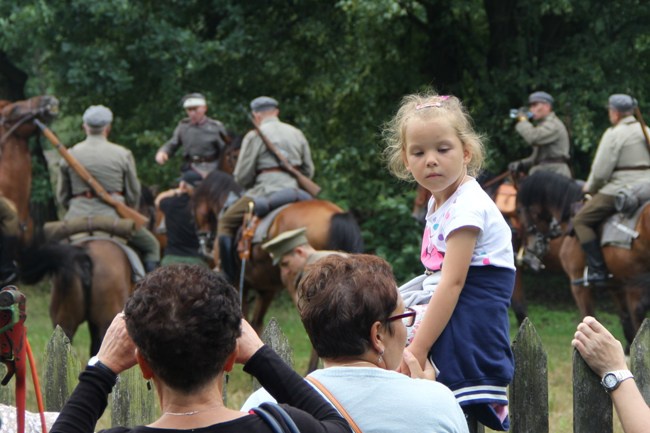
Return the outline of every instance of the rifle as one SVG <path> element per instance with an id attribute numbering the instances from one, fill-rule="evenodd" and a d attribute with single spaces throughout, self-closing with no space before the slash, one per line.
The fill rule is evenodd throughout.
<path id="1" fill-rule="evenodd" d="M 61 143 L 53 132 L 45 125 L 37 119 L 34 119 L 34 123 L 39 127 L 45 136 L 52 144 L 61 155 L 81 178 L 92 188 L 98 197 L 108 204 L 115 208 L 120 217 L 133 220 L 138 229 L 142 226 L 147 224 L 148 218 L 137 211 L 131 208 L 124 203 L 117 200 L 109 194 L 97 180 L 88 172 L 86 168 L 77 161 Z"/>
<path id="2" fill-rule="evenodd" d="M 642 115 L 638 106 L 636 106 L 635 109 L 635 114 L 640 124 L 641 124 L 642 130 L 646 143 L 650 151 L 650 139 L 648 135 L 647 128 Z"/>
<path id="3" fill-rule="evenodd" d="M 261 131 L 255 122 L 251 114 L 247 112 L 249 119 L 257 133 L 265 145 L 278 161 L 281 169 L 287 172 L 296 179 L 300 187 L 314 197 L 318 196 L 322 188 L 302 173 L 292 165 L 289 162 L 286 158 L 270 141 Z"/>

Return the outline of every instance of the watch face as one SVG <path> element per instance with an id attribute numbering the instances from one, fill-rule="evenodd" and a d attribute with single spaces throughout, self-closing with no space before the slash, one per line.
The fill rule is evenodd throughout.
<path id="1" fill-rule="evenodd" d="M 618 379 L 613 373 L 609 373 L 604 376 L 603 381 L 603 385 L 607 388 L 612 388 L 618 383 Z"/>

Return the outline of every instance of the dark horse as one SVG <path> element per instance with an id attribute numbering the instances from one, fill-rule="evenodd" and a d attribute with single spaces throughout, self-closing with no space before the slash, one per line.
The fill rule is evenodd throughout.
<path id="1" fill-rule="evenodd" d="M 53 325 L 60 325 L 71 340 L 79 325 L 84 321 L 88 321 L 91 337 L 91 353 L 96 353 L 106 330 L 112 319 L 121 309 L 132 289 L 131 267 L 123 251 L 109 240 L 93 240 L 76 246 L 66 245 L 41 245 L 41 235 L 36 235 L 32 246 L 25 246 L 19 258 L 22 282 L 33 284 L 49 274 L 53 276 L 50 306 L 50 314 Z M 12 103 L 5 101 L 0 102 L 1 113 L 0 122 L 0 193 L 16 204 L 24 241 L 29 241 L 31 237 L 29 210 L 32 174 L 31 167 L 31 156 L 28 145 L 28 138 L 39 131 L 31 120 L 38 118 L 44 121 L 50 121 L 58 111 L 58 100 L 50 96 L 41 96 Z"/>
<path id="2" fill-rule="evenodd" d="M 360 229 L 353 217 L 331 202 L 323 200 L 308 200 L 290 204 L 277 214 L 264 239 L 270 239 L 281 233 L 295 228 L 306 227 L 309 242 L 317 250 L 327 249 L 361 253 L 363 246 Z M 250 322 L 257 331 L 261 329 L 264 317 L 273 298 L 282 288 L 279 269 L 273 265 L 270 256 L 262 249 L 260 244 L 253 244 L 250 258 L 245 267 L 243 305 L 244 313 L 248 312 L 248 303 L 251 293 L 256 299 Z M 197 189 L 194 198 L 198 230 L 215 231 L 218 216 L 230 193 L 239 194 L 242 190 L 232 176 L 216 170 L 206 178 Z"/>
<path id="3" fill-rule="evenodd" d="M 585 263 L 584 254 L 576 237 L 569 233 L 569 224 L 573 205 L 584 197 L 580 184 L 563 176 L 548 172 L 537 172 L 524 180 L 519 189 L 517 197 L 518 205 L 523 224 L 528 228 L 526 246 L 537 254 L 545 252 L 545 244 L 551 239 L 558 239 L 560 243 L 558 255 L 563 268 L 570 281 L 580 278 L 583 274 Z M 633 240 L 630 250 L 609 245 L 603 247 L 603 253 L 608 267 L 617 281 L 624 284 L 619 288 L 607 287 L 612 295 L 628 342 L 632 341 L 647 311 L 647 305 L 643 303 L 644 287 L 632 282 L 644 274 L 650 272 L 650 206 L 646 204 L 640 216 L 635 229 L 640 235 Z M 592 288 L 579 285 L 571 285 L 572 294 L 582 316 L 591 315 L 595 313 Z"/>

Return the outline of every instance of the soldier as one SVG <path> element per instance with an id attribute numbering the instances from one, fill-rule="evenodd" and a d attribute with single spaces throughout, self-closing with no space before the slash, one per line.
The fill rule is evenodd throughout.
<path id="1" fill-rule="evenodd" d="M 192 93 L 183 97 L 182 104 L 188 116 L 179 122 L 171 139 L 158 150 L 155 157 L 156 162 L 161 165 L 165 164 L 170 156 L 174 155 L 179 147 L 183 147 L 183 156 L 185 160 L 182 171 L 192 168 L 204 177 L 218 167 L 219 160 L 225 149 L 227 133 L 224 126 L 220 121 L 206 117 L 207 108 L 206 98 L 201 93 Z"/>
<path id="2" fill-rule="evenodd" d="M 135 207 L 139 202 L 141 187 L 137 177 L 135 162 L 131 151 L 119 145 L 111 143 L 107 139 L 110 132 L 113 115 L 110 109 L 102 105 L 89 107 L 83 114 L 83 125 L 87 138 L 69 149 L 69 152 L 97 181 L 116 200 L 125 202 L 128 206 Z M 100 215 L 120 217 L 113 207 L 96 196 L 94 191 L 68 164 L 65 160 L 61 160 L 57 191 L 58 200 L 67 211 L 64 218 L 66 220 L 81 217 Z M 129 241 L 142 253 L 144 269 L 148 272 L 156 268 L 160 260 L 160 246 L 155 236 L 144 227 L 140 227 Z"/>
<path id="3" fill-rule="evenodd" d="M 624 186 L 631 186 L 637 183 L 647 182 L 650 177 L 650 151 L 643 132 L 643 127 L 633 115 L 638 102 L 627 94 L 614 94 L 609 97 L 608 106 L 609 119 L 612 126 L 605 131 L 598 146 L 588 179 L 583 188 L 585 192 L 592 195 L 574 218 L 573 224 L 576 235 L 586 255 L 587 267 L 587 277 L 573 281 L 572 284 L 583 285 L 602 283 L 611 277 L 607 269 L 601 250 L 597 232 L 598 225 L 615 212 L 615 194 Z"/>
<path id="4" fill-rule="evenodd" d="M 233 174 L 237 182 L 246 189 L 245 195 L 228 208 L 219 218 L 217 230 L 218 244 L 215 248 L 215 264 L 233 280 L 236 271 L 231 259 L 235 234 L 254 196 L 264 196 L 283 189 L 299 187 L 295 178 L 280 167 L 277 159 L 267 148 L 256 131 L 252 130 L 244 137 L 239 157 Z M 314 173 L 314 166 L 309 145 L 303 133 L 295 127 L 279 120 L 279 103 L 274 99 L 264 95 L 253 100 L 250 105 L 255 122 L 264 135 L 285 155 L 288 161 L 310 179 Z"/>
<path id="5" fill-rule="evenodd" d="M 20 230 L 17 212 L 14 204 L 8 199 L 0 195 L 0 267 L 0 288 L 15 282 L 17 278 L 17 267 L 15 261 L 19 240 Z"/>
<path id="6" fill-rule="evenodd" d="M 306 235 L 306 228 L 300 228 L 282 233 L 262 245 L 262 248 L 269 253 L 272 258 L 274 265 L 279 265 L 282 283 L 287 289 L 292 298 L 295 298 L 295 290 L 302 276 L 305 267 L 314 263 L 323 258 L 333 254 L 343 256 L 347 256 L 347 254 L 335 251 L 317 251 L 309 244 Z"/>
<path id="7" fill-rule="evenodd" d="M 537 124 L 533 125 L 522 110 L 517 113 L 515 129 L 527 143 L 533 147 L 532 153 L 529 157 L 509 163 L 509 170 L 514 173 L 529 171 L 529 175 L 539 170 L 551 171 L 572 178 L 571 171 L 567 164 L 570 158 L 570 148 L 569 137 L 566 127 L 553 111 L 553 97 L 546 92 L 538 91 L 529 95 L 529 108 Z"/>

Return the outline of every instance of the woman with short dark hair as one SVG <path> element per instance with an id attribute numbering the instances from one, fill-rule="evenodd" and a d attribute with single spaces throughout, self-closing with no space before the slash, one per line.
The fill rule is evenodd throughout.
<path id="1" fill-rule="evenodd" d="M 408 431 L 428 431 L 456 433 L 469 431 L 464 415 L 453 394 L 447 387 L 434 381 L 435 375 L 431 363 L 423 372 L 414 356 L 404 350 L 406 339 L 406 328 L 414 323 L 415 312 L 407 309 L 398 293 L 391 267 L 386 261 L 376 256 L 353 254 L 346 257 L 336 255 L 328 256 L 307 267 L 298 287 L 298 305 L 302 321 L 316 351 L 323 360 L 324 369 L 315 371 L 308 376 L 309 381 L 315 380 L 331 394 L 330 402 L 337 401 L 363 433 L 394 433 Z M 246 402 L 243 410 L 269 398 L 260 390 Z M 396 371 L 403 359 L 409 364 L 412 378 Z"/>
<path id="2" fill-rule="evenodd" d="M 206 433 L 260 432 L 268 433 L 273 431 L 261 417 L 226 408 L 222 396 L 224 370 L 229 372 L 235 362 L 245 363 L 244 370 L 252 374 L 281 402 L 296 406 L 282 405 L 302 432 L 350 432 L 347 423 L 330 406 L 269 348 L 264 345 L 246 321 L 242 320 L 237 291 L 218 274 L 197 265 L 173 265 L 155 270 L 138 284 L 124 311 L 115 318 L 108 331 L 98 354 L 80 376 L 80 381 L 50 432 L 92 432 L 107 403 L 107 397 L 121 372 L 138 363 L 144 378 L 153 381 L 160 401 L 162 415 L 150 425 L 129 428 L 117 427 L 105 431 L 143 433 L 163 431 L 170 433 L 198 429 Z"/>

